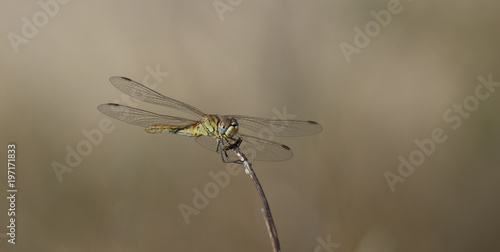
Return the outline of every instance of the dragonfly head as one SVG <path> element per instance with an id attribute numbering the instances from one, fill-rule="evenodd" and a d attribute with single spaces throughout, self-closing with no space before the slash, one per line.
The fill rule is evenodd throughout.
<path id="1" fill-rule="evenodd" d="M 231 117 L 222 117 L 219 123 L 218 124 L 218 132 L 222 135 L 224 135 L 228 137 L 233 137 L 238 131 L 238 124 L 237 120 Z"/>

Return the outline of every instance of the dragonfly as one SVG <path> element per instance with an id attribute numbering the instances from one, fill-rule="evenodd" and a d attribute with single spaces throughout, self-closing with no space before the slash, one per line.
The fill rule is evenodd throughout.
<path id="1" fill-rule="evenodd" d="M 237 146 L 247 155 L 250 160 L 261 161 L 283 161 L 292 158 L 293 154 L 292 150 L 286 145 L 263 138 L 298 136 L 312 135 L 320 132 L 323 128 L 318 122 L 310 121 L 270 119 L 240 115 L 227 115 L 207 114 L 193 106 L 175 99 L 165 96 L 137 82 L 125 77 L 114 76 L 110 78 L 110 82 L 118 89 L 124 93 L 138 100 L 170 108 L 191 114 L 199 119 L 191 119 L 159 114 L 128 106 L 111 103 L 99 105 L 98 110 L 106 115 L 124 122 L 142 127 L 149 133 L 165 133 L 193 137 L 198 144 L 212 151 L 219 152 L 223 163 L 241 163 L 236 155 L 229 150 Z M 240 127 L 252 131 L 259 133 L 262 137 L 247 135 L 239 132 Z"/>

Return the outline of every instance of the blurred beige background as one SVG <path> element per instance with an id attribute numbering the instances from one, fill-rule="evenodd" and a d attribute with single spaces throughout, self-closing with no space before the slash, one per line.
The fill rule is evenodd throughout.
<path id="1" fill-rule="evenodd" d="M 284 162 L 255 162 L 254 167 L 268 197 L 278 230 L 283 251 L 492 251 L 499 247 L 500 213 L 500 154 L 500 92 L 493 92 L 454 130 L 450 127 L 457 123 L 444 121 L 443 114 L 476 92 L 480 75 L 500 82 L 499 43 L 500 4 L 494 2 L 446 1 L 400 1 L 398 14 L 392 14 L 388 26 L 380 28 L 363 48 L 351 55 L 349 64 L 340 47 L 342 41 L 353 46 L 357 27 L 363 30 L 376 19 L 369 12 L 388 10 L 388 1 L 221 1 L 214 2 L 228 11 L 219 14 L 212 1 L 72 1 L 49 6 L 53 18 L 36 1 L 2 2 L 0 29 L 1 126 L 2 159 L 0 213 L 0 251 L 272 251 L 260 209 L 261 203 L 249 177 L 242 173 L 230 177 L 229 183 L 186 223 L 179 209 L 179 204 L 193 205 L 194 189 L 201 189 L 215 180 L 208 174 L 227 170 L 218 155 L 205 150 L 189 138 L 169 135 L 150 135 L 139 127 L 112 120 L 113 131 L 104 136 L 73 169 L 66 161 L 68 150 L 87 140 L 83 133 L 97 129 L 106 117 L 96 109 L 99 104 L 116 101 L 123 103 L 122 94 L 108 82 L 110 76 L 120 75 L 142 82 L 154 68 L 169 74 L 156 80 L 159 92 L 191 104 L 209 113 L 244 114 L 270 118 L 283 109 L 302 120 L 316 120 L 325 128 L 320 134 L 308 137 L 275 139 L 293 148 L 295 158 Z M 413 141 L 429 138 L 435 128 L 442 128 L 447 137 L 404 182 L 395 184 L 393 193 L 383 174 L 388 171 L 398 175 L 399 155 L 407 159 L 418 148 Z M 8 223 L 6 192 L 6 150 L 9 143 L 17 144 L 17 213 L 16 245 L 9 244 L 5 236 Z M 42 26 L 26 42 L 13 47 L 9 39 L 10 32 L 23 37 L 23 17 L 32 22 L 34 16 Z M 189 116 L 166 108 L 140 103 L 139 107 L 160 113 Z M 73 170 L 58 177 L 52 168 L 55 161 Z"/>

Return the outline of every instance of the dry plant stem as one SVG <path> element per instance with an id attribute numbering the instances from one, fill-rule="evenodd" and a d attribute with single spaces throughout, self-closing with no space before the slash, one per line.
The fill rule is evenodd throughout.
<path id="1" fill-rule="evenodd" d="M 239 148 L 240 147 L 235 146 L 231 150 L 235 152 L 235 153 L 243 163 L 246 173 L 249 174 L 258 192 L 261 199 L 263 205 L 263 209 L 262 209 L 264 217 L 270 238 L 273 249 L 274 252 L 281 252 L 280 247 L 278 235 L 273 219 L 270 208 L 262 187 L 251 165 L 251 164 L 243 153 Z"/>

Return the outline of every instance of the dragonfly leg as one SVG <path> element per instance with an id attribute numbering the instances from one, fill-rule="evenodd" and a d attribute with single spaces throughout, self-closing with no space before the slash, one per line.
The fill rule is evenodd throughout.
<path id="1" fill-rule="evenodd" d="M 240 137 L 237 137 L 239 138 L 232 143 L 229 142 L 225 145 L 223 150 L 226 151 L 234 148 L 239 147 L 242 141 Z"/>
<path id="2" fill-rule="evenodd" d="M 239 143 L 238 140 L 235 141 L 236 142 L 231 143 L 230 140 L 235 140 L 233 139 L 229 139 L 225 137 L 221 137 L 217 139 L 219 140 L 218 141 L 217 152 L 229 150 L 230 149 L 236 147 L 236 143 L 238 147 L 241 142 L 241 139 Z"/>
<path id="3" fill-rule="evenodd" d="M 217 152 L 219 152 L 221 156 L 222 161 L 225 163 L 234 163 L 241 164 L 243 163 L 239 160 L 232 160 L 227 153 L 227 151 L 231 149 L 239 146 L 241 142 L 241 139 L 239 138 L 233 143 L 231 143 L 228 139 L 224 138 L 222 138 L 218 143 L 217 148 Z"/>
<path id="4" fill-rule="evenodd" d="M 240 160 L 230 160 L 232 159 L 228 156 L 227 151 L 221 151 L 220 154 L 221 152 L 221 157 L 223 162 L 226 163 L 233 163 L 242 164 L 242 161 Z"/>

